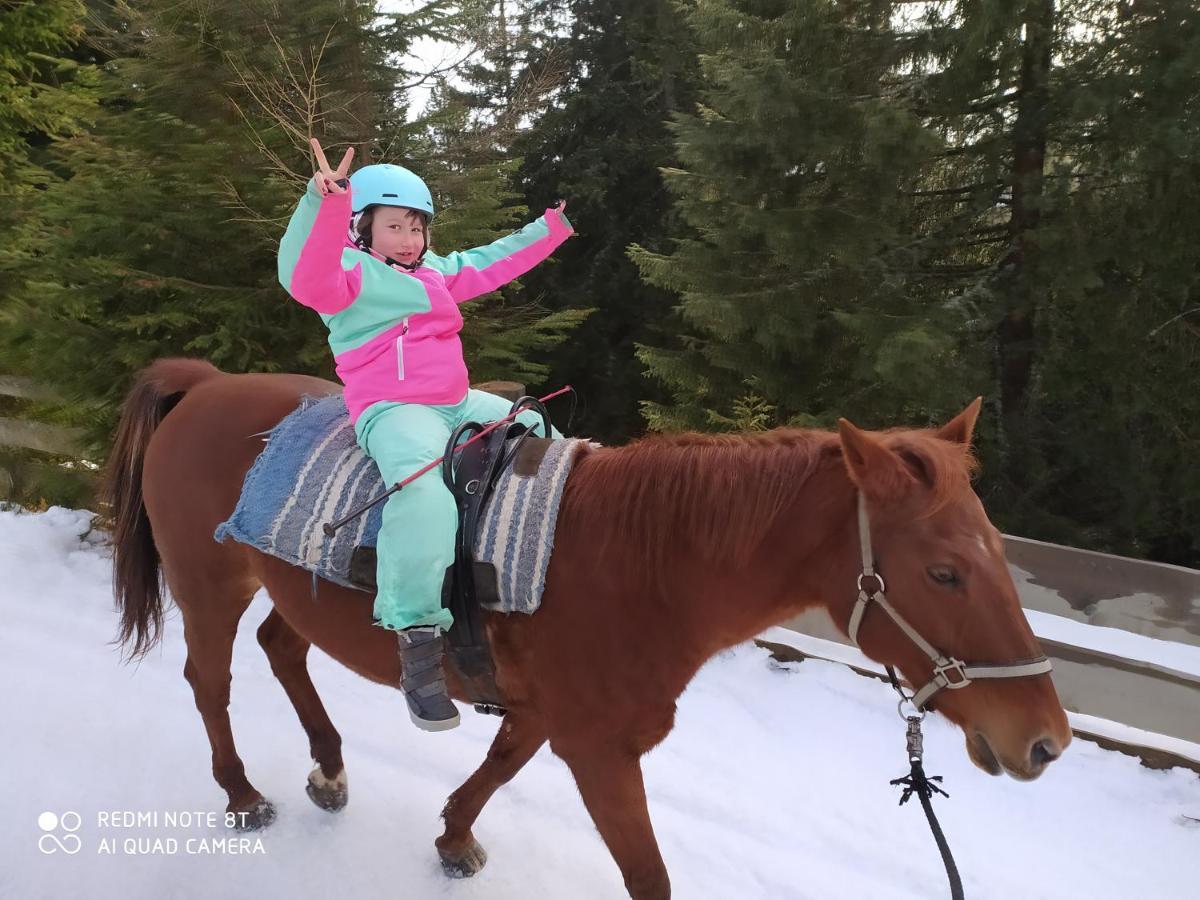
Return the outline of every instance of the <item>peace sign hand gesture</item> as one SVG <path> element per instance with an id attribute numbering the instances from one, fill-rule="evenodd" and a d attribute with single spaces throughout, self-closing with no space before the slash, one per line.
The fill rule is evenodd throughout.
<path id="1" fill-rule="evenodd" d="M 354 147 L 348 147 L 336 171 L 331 169 L 317 138 L 311 138 L 310 143 L 317 161 L 317 170 L 313 177 L 314 185 L 323 198 L 330 193 L 345 193 L 347 189 L 338 183 L 339 180 L 344 180 L 348 175 L 354 155 Z"/>

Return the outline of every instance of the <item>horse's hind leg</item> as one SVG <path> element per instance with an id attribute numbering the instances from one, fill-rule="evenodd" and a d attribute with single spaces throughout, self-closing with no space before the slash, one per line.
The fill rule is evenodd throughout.
<path id="1" fill-rule="evenodd" d="M 275 608 L 258 628 L 257 637 L 269 660 L 272 670 L 284 688 L 308 737 L 311 755 L 317 765 L 308 776 L 307 794 L 317 806 L 331 812 L 341 811 L 348 801 L 348 790 L 341 749 L 341 737 L 330 720 L 311 679 L 305 662 L 311 643 L 303 638 L 287 623 Z"/>
<path id="2" fill-rule="evenodd" d="M 436 842 L 444 870 L 453 877 L 466 877 L 476 874 L 486 862 L 486 854 L 473 836 L 471 829 L 484 806 L 498 788 L 509 781 L 536 753 L 546 740 L 546 734 L 542 721 L 531 713 L 511 710 L 505 717 L 483 764 L 463 785 L 450 796 L 443 811 L 446 829 Z"/>
<path id="3" fill-rule="evenodd" d="M 227 812 L 235 814 L 234 827 L 240 830 L 255 830 L 269 824 L 275 817 L 275 809 L 247 780 L 243 764 L 236 751 L 228 711 L 230 691 L 232 650 L 239 620 L 253 598 L 253 591 L 225 584 L 186 581 L 168 576 L 176 602 L 182 612 L 187 652 L 184 675 L 193 690 L 196 705 L 202 717 L 212 748 L 212 769 L 215 780 L 226 791 L 228 798 Z"/>

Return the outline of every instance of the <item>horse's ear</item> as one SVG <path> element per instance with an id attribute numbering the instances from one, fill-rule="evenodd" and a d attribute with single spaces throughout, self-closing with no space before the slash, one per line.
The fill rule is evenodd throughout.
<path id="1" fill-rule="evenodd" d="M 899 495 L 915 483 L 915 479 L 898 456 L 866 431 L 860 429 L 844 418 L 838 418 L 839 436 L 844 458 L 850 478 L 861 491 L 868 496 L 880 498 Z"/>
<path id="2" fill-rule="evenodd" d="M 982 396 L 976 398 L 968 407 L 943 426 L 936 432 L 936 436 L 947 441 L 970 445 L 974 427 L 982 405 Z"/>

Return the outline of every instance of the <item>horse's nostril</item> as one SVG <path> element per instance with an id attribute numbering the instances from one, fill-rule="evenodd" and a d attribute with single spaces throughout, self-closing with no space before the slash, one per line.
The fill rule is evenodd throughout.
<path id="1" fill-rule="evenodd" d="M 1033 765 L 1037 767 L 1042 767 L 1057 759 L 1060 755 L 1060 751 L 1056 743 L 1050 739 L 1043 739 L 1035 742 L 1032 746 L 1030 757 Z"/>

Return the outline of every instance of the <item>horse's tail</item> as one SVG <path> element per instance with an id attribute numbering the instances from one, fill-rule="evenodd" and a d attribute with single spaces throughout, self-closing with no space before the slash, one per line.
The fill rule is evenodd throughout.
<path id="1" fill-rule="evenodd" d="M 130 648 L 129 659 L 143 656 L 160 638 L 163 616 L 160 559 L 144 504 L 142 488 L 144 455 L 154 431 L 185 393 L 198 383 L 220 374 L 220 370 L 206 361 L 181 358 L 159 359 L 139 373 L 124 402 L 104 481 L 102 499 L 107 505 L 113 521 L 113 591 L 120 614 L 120 644 Z"/>

